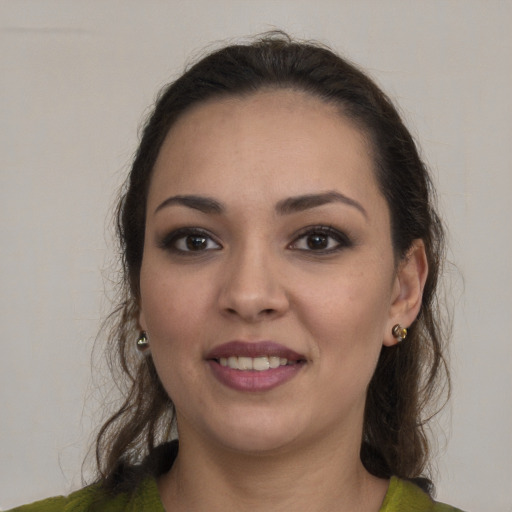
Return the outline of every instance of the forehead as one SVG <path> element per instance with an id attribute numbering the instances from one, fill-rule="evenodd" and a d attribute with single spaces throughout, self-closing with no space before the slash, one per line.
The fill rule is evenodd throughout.
<path id="1" fill-rule="evenodd" d="M 270 197 L 275 190 L 285 187 L 290 195 L 341 188 L 343 193 L 351 192 L 357 195 L 365 189 L 376 190 L 371 153 L 364 133 L 340 113 L 340 108 L 306 93 L 286 89 L 262 91 L 246 96 L 222 98 L 199 104 L 184 114 L 169 131 L 155 165 L 149 200 L 166 193 L 216 193 L 223 196 L 231 192 L 251 191 Z"/>

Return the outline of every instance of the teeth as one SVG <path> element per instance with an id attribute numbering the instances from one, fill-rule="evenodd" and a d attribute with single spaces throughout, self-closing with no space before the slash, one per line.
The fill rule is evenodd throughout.
<path id="1" fill-rule="evenodd" d="M 280 366 L 280 358 L 275 356 L 270 356 L 269 359 L 269 365 L 272 369 L 276 368 Z"/>
<path id="2" fill-rule="evenodd" d="M 249 357 L 238 357 L 238 368 L 241 370 L 252 370 L 253 368 L 253 359 Z"/>
<path id="3" fill-rule="evenodd" d="M 270 365 L 269 358 L 265 356 L 261 357 L 258 357 L 253 359 L 253 369 L 259 371 L 264 371 L 269 369 Z"/>
<path id="4" fill-rule="evenodd" d="M 221 357 L 219 360 L 220 365 L 228 368 L 239 370 L 248 370 L 265 371 L 271 369 L 273 369 L 290 364 L 295 364 L 294 360 L 289 363 L 286 358 L 282 358 L 275 356 L 261 356 L 254 358 L 243 356 L 231 356 L 227 358 Z"/>

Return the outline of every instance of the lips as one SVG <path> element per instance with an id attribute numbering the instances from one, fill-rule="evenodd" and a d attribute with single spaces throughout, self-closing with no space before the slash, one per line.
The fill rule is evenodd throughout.
<path id="1" fill-rule="evenodd" d="M 223 357 L 219 358 L 219 364 L 224 367 L 228 367 L 232 369 L 245 371 L 250 370 L 261 371 L 265 371 L 289 364 L 297 364 L 293 361 L 288 363 L 288 359 L 275 356 L 261 356 L 253 358 L 242 356 L 231 356 L 227 358 Z"/>
<path id="2" fill-rule="evenodd" d="M 267 357 L 275 357 L 284 358 L 290 361 L 305 361 L 306 357 L 282 345 L 270 341 L 252 342 L 234 341 L 220 345 L 211 350 L 207 355 L 207 359 L 213 359 L 228 358 L 232 356 L 254 358 L 266 356 Z"/>
<path id="3" fill-rule="evenodd" d="M 274 342 L 266 341 L 253 343 L 238 341 L 233 341 L 214 348 L 207 355 L 206 359 L 215 376 L 222 384 L 239 391 L 266 391 L 285 383 L 293 377 L 306 364 L 306 357 L 288 348 Z"/>

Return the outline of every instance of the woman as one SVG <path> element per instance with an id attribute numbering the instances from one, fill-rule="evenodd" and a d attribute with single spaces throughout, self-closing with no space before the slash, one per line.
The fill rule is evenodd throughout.
<path id="1" fill-rule="evenodd" d="M 180 511 L 203 510 L 442 511 L 455 509 L 432 501 L 425 420 L 448 378 L 442 352 L 443 343 L 435 292 L 443 256 L 443 230 L 433 205 L 431 182 L 412 139 L 390 101 L 365 74 L 324 47 L 294 41 L 277 32 L 249 44 L 229 46 L 203 58 L 162 93 L 147 123 L 117 214 L 125 275 L 125 292 L 111 346 L 128 381 L 126 401 L 101 429 L 97 440 L 98 482 L 69 496 L 36 503 L 16 510 L 131 510 Z"/>

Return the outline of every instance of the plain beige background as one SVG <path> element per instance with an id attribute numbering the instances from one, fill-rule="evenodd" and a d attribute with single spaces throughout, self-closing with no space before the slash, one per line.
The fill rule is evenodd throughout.
<path id="1" fill-rule="evenodd" d="M 109 221 L 114 198 L 137 144 L 137 131 L 160 86 L 179 74 L 187 59 L 212 42 L 280 27 L 299 37 L 314 38 L 326 42 L 368 70 L 396 101 L 418 139 L 439 187 L 440 204 L 450 228 L 450 257 L 458 267 L 449 274 L 456 314 L 452 355 L 454 390 L 451 408 L 441 416 L 436 436 L 440 446 L 438 498 L 470 511 L 512 512 L 512 345 L 510 337 L 512 330 L 512 2 L 495 0 L 256 0 L 137 1 L 133 0 L 0 0 L 0 46 L 1 122 L 0 155 L 1 303 L 2 349 L 0 363 L 0 508 L 60 493 L 67 493 L 80 486 L 81 462 L 87 446 L 97 404 L 90 376 L 90 355 L 101 317 L 110 309 L 103 292 L 110 289 L 113 254 Z"/>

